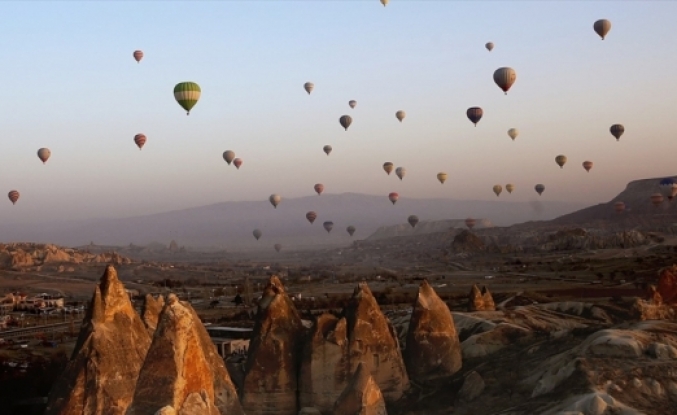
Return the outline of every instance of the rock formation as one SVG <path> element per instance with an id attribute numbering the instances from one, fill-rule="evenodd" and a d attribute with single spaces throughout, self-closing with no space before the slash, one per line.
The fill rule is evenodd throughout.
<path id="1" fill-rule="evenodd" d="M 120 415 L 124 414 L 132 399 L 140 370 L 150 345 L 151 339 L 141 319 L 134 310 L 122 283 L 118 279 L 114 266 L 108 265 L 96 288 L 85 318 L 70 361 L 60 379 L 55 385 L 48 398 L 46 415 Z"/>
<path id="2" fill-rule="evenodd" d="M 158 323 L 159 317 L 165 303 L 163 295 L 159 295 L 156 300 L 151 294 L 147 294 L 144 300 L 142 312 L 142 319 L 152 339 Z"/>
<path id="3" fill-rule="evenodd" d="M 486 286 L 483 286 L 481 290 L 476 284 L 473 285 L 469 294 L 468 311 L 495 311 L 495 303 L 491 294 Z"/>
<path id="4" fill-rule="evenodd" d="M 378 385 L 374 380 L 370 373 L 368 366 L 363 363 L 359 363 L 349 385 L 341 394 L 334 407 L 332 415 L 387 415 L 384 399 Z"/>
<path id="5" fill-rule="evenodd" d="M 109 253 L 101 254 L 93 254 L 75 249 L 59 247 L 51 244 L 19 243 L 13 243 L 9 244 L 0 244 L 0 269 L 9 269 L 18 270 L 37 267 L 52 264 L 59 265 L 57 264 L 108 263 L 117 256 L 117 263 L 127 264 L 132 263 L 130 259 Z"/>
<path id="6" fill-rule="evenodd" d="M 455 236 L 451 245 L 452 252 L 467 252 L 465 253 L 479 252 L 485 250 L 486 246 L 482 239 L 473 233 L 467 230 L 463 230 Z"/>
<path id="7" fill-rule="evenodd" d="M 184 415 L 244 415 L 243 411 L 225 365 L 196 313 L 189 304 L 180 302 L 175 294 L 170 294 L 160 316 L 156 332 L 139 376 L 132 403 L 126 415 L 140 415 L 153 414 L 161 410 L 168 414 L 173 413 Z"/>
<path id="8" fill-rule="evenodd" d="M 418 382 L 423 382 L 452 375 L 461 369 L 462 364 L 461 347 L 452 316 L 449 309 L 428 283 L 424 281 L 420 286 L 417 298 L 412 313 L 406 340 L 406 346 L 403 355 L 409 377 Z"/>
<path id="9" fill-rule="evenodd" d="M 324 413 L 331 413 L 333 405 L 347 386 L 358 365 L 362 362 L 380 388 L 386 401 L 393 402 L 401 398 L 409 383 L 395 331 L 381 311 L 373 295 L 365 283 L 360 283 L 355 291 L 341 318 L 323 314 L 316 320 L 312 334 L 306 344 L 302 356 L 300 383 L 300 394 L 301 406 L 317 408 Z"/>
<path id="10" fill-rule="evenodd" d="M 665 304 L 677 305 L 677 265 L 672 265 L 671 267 L 667 267 L 660 270 L 657 290 Z"/>
<path id="11" fill-rule="evenodd" d="M 297 397 L 297 381 L 300 353 L 305 331 L 298 312 L 283 287 L 282 283 L 276 276 L 272 276 L 259 302 L 257 317 L 250 345 L 245 371 L 241 401 L 245 412 L 249 415 L 298 415 Z"/>

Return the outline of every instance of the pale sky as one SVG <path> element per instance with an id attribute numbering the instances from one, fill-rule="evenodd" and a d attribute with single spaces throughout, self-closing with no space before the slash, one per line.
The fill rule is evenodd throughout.
<path id="1" fill-rule="evenodd" d="M 538 197 L 532 187 L 539 182 L 547 187 L 542 199 L 595 203 L 608 201 L 634 179 L 674 175 L 677 124 L 677 24 L 677 1 L 526 2 L 392 0 L 385 9 L 378 0 L 348 1 L 272 1 L 0 2 L 3 66 L 2 143 L 0 162 L 0 217 L 11 222 L 133 216 L 235 200 L 266 200 L 272 192 L 287 198 L 313 194 L 313 184 L 324 183 L 326 193 L 354 192 L 384 195 L 396 190 L 402 197 L 495 200 L 492 185 L 514 183 L 517 190 L 500 198 L 524 202 Z M 202 97 L 188 117 L 172 97 L 175 83 L 192 80 L 202 87 Z M 517 71 L 517 80 L 507 96 L 493 83 L 492 73 L 503 65 Z M 381 166 L 386 160 L 408 169 L 404 182 L 384 173 Z M 603 42 L 592 29 L 595 19 L 608 18 L 613 27 Z M 239 171 L 223 162 L 222 153 L 230 148 L 245 162 Z M 475 128 L 464 113 L 470 106 L 482 106 L 485 116 Z M 618 143 L 608 132 L 613 123 L 625 124 L 626 132 Z M 35 154 L 39 147 L 51 148 L 52 158 L 43 166 Z M 353 116 L 353 124 L 346 133 L 337 122 L 343 113 Z M 149 137 L 141 152 L 132 141 L 137 132 Z M 4 195 L 15 188 L 22 197 L 14 207 Z M 560 170 L 553 158 L 564 153 L 569 162 Z M 139 65 L 131 58 L 136 48 L 146 55 Z M 512 126 L 521 132 L 513 143 L 506 133 Z M 435 177 L 440 170 L 450 174 L 444 186 Z M 310 97 L 302 87 L 307 80 L 316 84 Z M 589 174 L 581 167 L 585 159 L 596 163 Z M 402 124 L 395 120 L 396 110 L 408 113 Z M 325 143 L 334 146 L 329 158 L 321 151 Z M 491 53 L 483 47 L 489 41 L 496 43 Z M 355 110 L 347 106 L 350 99 L 358 100 Z"/>

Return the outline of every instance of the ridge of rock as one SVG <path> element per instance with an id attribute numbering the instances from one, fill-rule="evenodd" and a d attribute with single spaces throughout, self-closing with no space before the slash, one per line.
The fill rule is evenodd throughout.
<path id="1" fill-rule="evenodd" d="M 475 311 L 495 311 L 495 303 L 491 294 L 486 286 L 484 286 L 480 289 L 477 284 L 474 283 L 468 296 L 469 297 L 468 306 L 468 311 L 472 312 Z"/>
<path id="2" fill-rule="evenodd" d="M 377 383 L 373 378 L 366 364 L 360 362 L 357 366 L 356 370 L 348 386 L 341 394 L 334 407 L 333 415 L 387 415 L 384 398 L 380 389 Z"/>
<path id="3" fill-rule="evenodd" d="M 108 265 L 96 288 L 82 326 L 71 358 L 64 372 L 56 383 L 49 395 L 45 415 L 120 415 L 124 414 L 132 399 L 141 367 L 150 346 L 151 339 L 140 317 L 134 310 L 130 300 L 112 265 Z"/>
<path id="4" fill-rule="evenodd" d="M 172 410 L 181 415 L 244 415 L 235 389 L 223 361 L 217 353 L 216 349 L 195 311 L 188 303 L 181 302 L 175 294 L 170 294 L 160 315 L 154 337 L 139 376 L 132 403 L 126 415 L 144 415 L 164 411 L 170 414 Z"/>
<path id="5" fill-rule="evenodd" d="M 298 372 L 300 353 L 305 332 L 300 316 L 278 277 L 272 275 L 258 304 L 258 310 L 245 369 L 241 400 L 244 411 L 250 415 L 297 415 L 298 411 L 297 393 L 298 387 Z"/>
<path id="6" fill-rule="evenodd" d="M 404 360 L 409 376 L 417 382 L 423 382 L 452 375 L 462 368 L 462 358 L 460 342 L 450 310 L 426 280 L 420 286 L 416 301 L 413 308 L 406 339 L 406 347 L 403 353 Z"/>
<path id="7" fill-rule="evenodd" d="M 165 304 L 164 296 L 159 295 L 157 299 L 150 294 L 147 294 L 144 299 L 142 310 L 142 320 L 152 338 L 157 327 L 160 314 L 162 311 Z"/>

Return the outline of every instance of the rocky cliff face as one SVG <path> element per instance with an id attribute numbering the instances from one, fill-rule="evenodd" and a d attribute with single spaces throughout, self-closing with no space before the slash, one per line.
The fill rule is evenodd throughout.
<path id="1" fill-rule="evenodd" d="M 670 267 L 666 267 L 660 271 L 657 290 L 665 304 L 677 305 L 677 265 L 673 265 Z"/>
<path id="2" fill-rule="evenodd" d="M 406 348 L 403 353 L 408 375 L 417 382 L 423 382 L 450 376 L 460 370 L 462 365 L 461 347 L 452 316 L 448 307 L 438 296 L 428 282 L 424 281 L 421 285 L 412 313 L 406 340 Z"/>
<path id="3" fill-rule="evenodd" d="M 159 316 L 165 304 L 164 297 L 160 294 L 156 300 L 150 293 L 145 296 L 142 312 L 142 319 L 152 339 L 158 323 Z"/>
<path id="4" fill-rule="evenodd" d="M 46 415 L 120 415 L 124 414 L 132 399 L 140 370 L 150 345 L 151 339 L 142 321 L 135 311 L 113 266 L 108 265 L 96 289 L 82 327 L 71 359 L 64 373 L 49 395 Z"/>
<path id="5" fill-rule="evenodd" d="M 302 359 L 300 381 L 300 398 L 302 406 L 315 407 L 325 413 L 331 413 L 334 404 L 346 387 L 361 361 L 381 390 L 386 401 L 394 402 L 401 398 L 409 383 L 395 331 L 381 311 L 373 295 L 366 284 L 362 283 L 356 288 L 352 297 L 341 318 L 325 315 L 318 318 L 313 328 L 313 332 L 305 346 Z"/>
<path id="6" fill-rule="evenodd" d="M 258 314 L 250 345 L 243 384 L 242 405 L 247 415 L 297 415 L 298 410 L 297 393 L 297 381 L 301 346 L 306 332 L 298 313 L 278 277 L 272 276 L 258 304 Z"/>
<path id="7" fill-rule="evenodd" d="M 109 253 L 93 254 L 80 250 L 60 247 L 50 244 L 18 243 L 13 243 L 9 244 L 0 244 L 0 269 L 10 269 L 17 270 L 34 268 L 52 264 L 59 264 L 106 263 L 114 262 L 126 264 L 131 263 L 131 259 L 114 254 Z"/>
<path id="8" fill-rule="evenodd" d="M 495 311 L 495 303 L 491 294 L 486 286 L 483 286 L 481 289 L 474 283 L 469 294 L 468 311 Z"/>
<path id="9" fill-rule="evenodd" d="M 133 401 L 126 415 L 142 415 L 160 413 L 187 415 L 244 415 L 239 400 L 224 363 L 195 312 L 189 304 L 180 302 L 174 294 L 170 294 L 161 314 L 153 340 L 139 375 Z"/>
<path id="10" fill-rule="evenodd" d="M 387 415 L 384 399 L 378 385 L 371 376 L 370 371 L 366 364 L 359 363 L 349 385 L 341 394 L 337 401 L 332 414 L 335 415 Z"/>

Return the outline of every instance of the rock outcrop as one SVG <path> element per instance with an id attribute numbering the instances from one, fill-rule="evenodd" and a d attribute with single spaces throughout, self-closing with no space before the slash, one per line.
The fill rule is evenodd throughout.
<path id="1" fill-rule="evenodd" d="M 359 363 L 353 376 L 347 388 L 342 392 L 335 405 L 332 415 L 387 415 L 384 398 L 378 385 L 371 375 L 368 366 L 363 363 Z"/>
<path id="2" fill-rule="evenodd" d="M 468 311 L 495 311 L 496 308 L 495 303 L 491 294 L 486 286 L 483 286 L 481 289 L 474 283 L 469 294 Z"/>
<path id="3" fill-rule="evenodd" d="M 673 266 L 664 268 L 659 272 L 659 276 L 657 290 L 665 304 L 677 305 L 677 265 L 671 265 Z"/>
<path id="4" fill-rule="evenodd" d="M 300 353 L 305 334 L 299 313 L 286 293 L 281 282 L 276 276 L 272 276 L 259 302 L 257 317 L 250 345 L 245 371 L 241 401 L 245 412 L 249 415 L 298 415 L 297 391 L 298 387 L 297 381 Z"/>
<path id="5" fill-rule="evenodd" d="M 70 361 L 60 379 L 56 383 L 48 398 L 46 415 L 120 415 L 124 414 L 132 400 L 140 371 L 151 342 L 150 337 L 141 319 L 134 310 L 129 298 L 113 266 L 109 264 L 96 288 Z"/>
<path id="6" fill-rule="evenodd" d="M 451 251 L 456 252 L 471 253 L 484 251 L 486 248 L 484 241 L 479 237 L 473 233 L 467 230 L 463 230 L 455 236 L 451 245 Z"/>
<path id="7" fill-rule="evenodd" d="M 60 247 L 50 244 L 20 243 L 12 243 L 10 244 L 0 244 L 0 269 L 11 269 L 16 270 L 29 269 L 53 264 L 57 266 L 60 264 L 107 263 L 114 262 L 120 264 L 127 264 L 131 263 L 131 259 L 112 253 L 93 254 L 82 250 Z"/>
<path id="8" fill-rule="evenodd" d="M 145 297 L 142 310 L 142 320 L 148 331 L 152 339 L 158 323 L 160 314 L 165 304 L 164 297 L 160 294 L 156 300 L 151 294 L 147 294 Z"/>
<path id="9" fill-rule="evenodd" d="M 332 413 L 333 405 L 348 385 L 359 364 L 363 363 L 381 390 L 386 401 L 393 402 L 401 398 L 409 383 L 404 363 L 395 331 L 381 311 L 373 295 L 365 283 L 360 283 L 355 291 L 341 318 L 322 314 L 316 321 L 311 334 L 302 354 L 300 382 L 300 404 L 305 407 L 315 407 L 324 413 Z"/>
<path id="10" fill-rule="evenodd" d="M 180 302 L 175 294 L 170 294 L 160 316 L 155 335 L 140 373 L 132 403 L 126 415 L 140 415 L 153 414 L 161 410 L 182 415 L 240 415 L 244 414 L 236 393 L 223 361 L 218 354 L 214 345 L 196 313 L 189 304 Z"/>
<path id="11" fill-rule="evenodd" d="M 403 354 L 408 374 L 412 380 L 423 382 L 452 375 L 461 369 L 462 363 L 461 347 L 452 316 L 449 309 L 432 288 L 426 280 L 420 285 L 417 298 L 413 308 L 406 339 L 406 347 Z"/>

